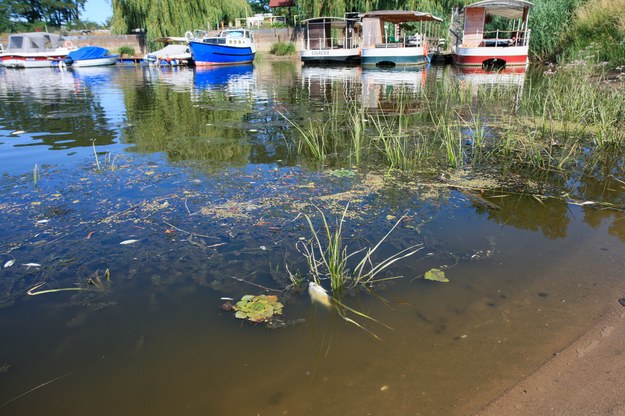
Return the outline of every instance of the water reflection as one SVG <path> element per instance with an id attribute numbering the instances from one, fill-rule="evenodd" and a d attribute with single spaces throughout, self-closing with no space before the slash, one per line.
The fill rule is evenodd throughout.
<path id="1" fill-rule="evenodd" d="M 253 78 L 254 65 L 233 65 L 231 66 L 211 67 L 195 68 L 194 84 L 195 88 L 202 90 L 219 89 L 225 86 L 228 91 L 236 95 L 242 93 L 246 93 L 252 90 L 255 86 L 254 77 Z"/>
<path id="2" fill-rule="evenodd" d="M 362 103 L 366 108 L 375 109 L 382 111 L 396 111 L 399 105 L 403 105 L 405 111 L 420 105 L 410 98 L 418 94 L 425 85 L 428 73 L 425 68 L 414 69 L 390 68 L 388 69 L 374 69 L 363 71 L 361 83 L 362 85 Z"/>
<path id="3" fill-rule="evenodd" d="M 457 82 L 450 70 L 438 68 L 404 71 L 303 68 L 291 63 L 271 63 L 258 67 L 236 67 L 196 72 L 191 69 L 119 68 L 70 71 L 0 72 L 0 101 L 1 133 L 0 265 L 15 259 L 13 267 L 3 267 L 0 276 L 0 334 L 5 341 L 0 366 L 0 403 L 5 414 L 41 414 L 53 406 L 66 414 L 296 414 L 301 415 L 387 413 L 391 407 L 397 415 L 467 415 L 543 362 L 587 325 L 615 286 L 606 276 L 621 276 L 623 229 L 622 214 L 509 194 L 489 199 L 501 209 L 487 208 L 488 194 L 470 196 L 445 177 L 409 172 L 403 177 L 372 163 L 338 169 L 319 164 L 308 170 L 292 145 L 296 132 L 274 109 L 286 108 L 305 120 L 322 114 L 342 128 L 346 117 L 339 111 L 349 98 L 371 111 L 423 104 L 423 97 L 439 82 Z M 326 333 L 324 312 L 314 315 L 304 291 L 288 291 L 285 328 L 274 331 L 235 320 L 230 312 L 219 311 L 220 298 L 281 289 L 290 283 L 285 264 L 305 277 L 306 265 L 295 244 L 311 235 L 302 213 L 314 213 L 313 202 L 332 215 L 331 227 L 338 223 L 347 200 L 352 204 L 343 225 L 350 250 L 380 239 L 403 213 L 410 213 L 380 250 L 382 255 L 422 241 L 426 257 L 400 263 L 400 273 L 410 278 L 390 282 L 382 289 L 392 308 L 369 295 L 346 297 L 347 302 L 396 329 L 379 333 L 383 341 L 374 341 L 356 327 L 334 322 Z M 88 162 L 44 176 L 36 188 L 27 177 L 33 163 L 68 146 L 91 151 L 88 139 L 110 132 L 109 140 L 122 142 L 115 152 L 135 152 L 116 169 L 97 173 Z M 623 204 L 624 185 L 610 175 L 623 161 L 601 161 L 607 171 L 577 180 L 579 194 Z M 62 292 L 28 298 L 25 291 L 44 280 L 50 288 L 88 288 L 86 292 Z M 434 266 L 445 266 L 450 283 L 427 282 L 418 277 Z M 463 84 L 487 89 L 501 84 L 463 74 Z M 69 142 L 52 141 L 28 148 L 57 128 Z M 97 281 L 109 267 L 111 282 Z M 323 225 L 318 215 L 310 219 L 319 230 Z M 63 392 L 76 392 L 70 403 Z M 10 166 L 13 158 L 26 167 Z M 516 80 L 503 85 L 519 88 Z M 555 183 L 554 195 L 564 187 Z M 10 135 L 20 128 L 28 133 Z M 38 261 L 41 267 L 23 265 Z"/>
<path id="4" fill-rule="evenodd" d="M 35 162 L 23 157 L 24 152 L 19 152 L 19 148 L 28 147 L 34 149 L 29 152 L 37 162 L 57 164 L 67 162 L 65 155 L 48 153 L 47 150 L 58 150 L 65 151 L 70 149 L 83 155 L 88 154 L 94 140 L 97 146 L 109 146 L 117 143 L 118 133 L 115 124 L 122 120 L 124 111 L 121 92 L 113 80 L 114 70 L 89 70 L 79 71 L 62 71 L 54 69 L 45 69 L 30 71 L 3 71 L 0 86 L 0 110 L 3 126 L 10 139 L 5 141 L 0 157 L 3 168 L 9 171 L 24 169 L 29 165 L 30 170 Z M 14 131 L 24 132 L 16 135 L 10 135 Z"/>

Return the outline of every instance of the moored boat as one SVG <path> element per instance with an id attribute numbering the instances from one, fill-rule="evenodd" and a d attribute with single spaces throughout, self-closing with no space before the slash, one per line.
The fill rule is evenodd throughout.
<path id="1" fill-rule="evenodd" d="M 229 29 L 221 31 L 215 36 L 192 37 L 189 44 L 195 66 L 205 66 L 228 65 L 252 63 L 255 57 L 256 49 L 252 32 L 246 29 Z"/>
<path id="2" fill-rule="evenodd" d="M 165 37 L 156 39 L 155 42 L 162 42 L 166 44 L 166 46 L 156 51 L 148 53 L 144 58 L 144 61 L 151 65 L 160 65 L 171 66 L 188 65 L 192 57 L 187 37 Z"/>
<path id="3" fill-rule="evenodd" d="M 319 17 L 301 21 L 305 28 L 301 58 L 304 63 L 356 63 L 360 62 L 360 46 L 361 41 L 360 36 L 360 23 L 358 19 L 354 19 L 335 17 Z"/>
<path id="4" fill-rule="evenodd" d="M 117 54 L 111 55 L 107 49 L 96 46 L 86 46 L 70 52 L 63 60 L 63 62 L 66 66 L 77 67 L 82 67 L 103 66 L 116 64 L 118 56 Z"/>
<path id="5" fill-rule="evenodd" d="M 439 30 L 442 19 L 429 13 L 414 11 L 374 11 L 362 14 L 363 40 L 361 55 L 361 63 L 363 67 L 374 66 L 409 66 L 422 65 L 429 62 L 429 55 L 438 44 L 438 37 L 431 36 Z"/>
<path id="6" fill-rule="evenodd" d="M 529 10 L 534 4 L 525 0 L 482 0 L 454 11 L 452 17 L 452 46 L 452 58 L 455 65 L 462 66 L 471 66 L 485 68 L 499 68 L 515 66 L 526 68 L 529 62 L 528 57 L 529 44 L 531 31 L 528 27 Z M 487 26 L 492 17 L 499 17 L 507 19 L 510 23 L 510 30 L 487 30 Z"/>
<path id="7" fill-rule="evenodd" d="M 22 33 L 9 35 L 9 42 L 7 48 L 0 56 L 0 61 L 3 66 L 10 68 L 33 68 L 50 67 L 61 60 L 72 50 L 76 49 L 74 45 L 71 41 L 65 39 L 59 35 L 45 32 L 33 32 L 31 33 Z"/>

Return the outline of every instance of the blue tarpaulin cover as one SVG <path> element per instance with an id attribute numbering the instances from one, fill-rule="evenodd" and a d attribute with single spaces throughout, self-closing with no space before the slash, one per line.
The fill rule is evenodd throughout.
<path id="1" fill-rule="evenodd" d="M 104 48 L 96 46 L 85 46 L 87 47 L 82 47 L 77 50 L 71 52 L 66 56 L 73 61 L 93 59 L 103 58 L 109 55 L 109 51 Z"/>

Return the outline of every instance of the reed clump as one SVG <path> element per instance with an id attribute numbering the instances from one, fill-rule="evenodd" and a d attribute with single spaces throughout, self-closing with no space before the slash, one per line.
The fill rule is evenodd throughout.
<path id="1" fill-rule="evenodd" d="M 395 279 L 402 276 L 386 276 L 382 275 L 391 265 L 418 252 L 423 248 L 422 244 L 413 245 L 378 261 L 374 259 L 379 249 L 404 218 L 403 215 L 380 240 L 373 247 L 364 247 L 350 252 L 343 236 L 343 229 L 349 206 L 349 202 L 345 207 L 341 216 L 333 227 L 320 207 L 314 206 L 321 219 L 321 229 L 317 230 L 310 216 L 304 215 L 312 235 L 310 239 L 297 242 L 297 248 L 307 261 L 307 274 L 310 280 L 316 284 L 322 286 L 324 282 L 329 281 L 333 297 L 338 300 L 342 299 L 343 291 L 361 287 L 368 287 L 379 282 Z M 291 280 L 295 282 L 301 280 L 291 273 Z"/>

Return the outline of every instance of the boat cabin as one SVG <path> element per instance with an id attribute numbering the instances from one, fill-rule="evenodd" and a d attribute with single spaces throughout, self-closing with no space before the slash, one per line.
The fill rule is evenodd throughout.
<path id="1" fill-rule="evenodd" d="M 52 50 L 62 47 L 64 39 L 60 35 L 42 32 L 32 32 L 32 33 L 10 34 L 7 49 L 8 52 L 30 53 L 41 52 Z"/>
<path id="2" fill-rule="evenodd" d="M 440 34 L 440 25 L 442 19 L 431 14 L 415 11 L 375 11 L 362 14 L 363 40 L 361 59 L 363 66 L 400 66 L 426 64 L 429 60 L 429 56 L 438 45 Z"/>
<path id="3" fill-rule="evenodd" d="M 305 20 L 302 21 L 305 29 L 304 36 L 304 43 L 302 49 L 302 61 L 306 63 L 351 63 L 360 61 L 361 27 L 359 19 L 332 17 L 319 17 Z"/>
<path id="4" fill-rule="evenodd" d="M 462 9 L 454 9 L 452 16 L 452 25 L 450 29 L 452 36 L 452 56 L 455 64 L 463 66 L 480 66 L 485 68 L 492 67 L 499 68 L 507 66 L 528 66 L 528 52 L 531 31 L 528 27 L 528 16 L 533 3 L 526 0 L 483 0 L 466 6 Z"/>

